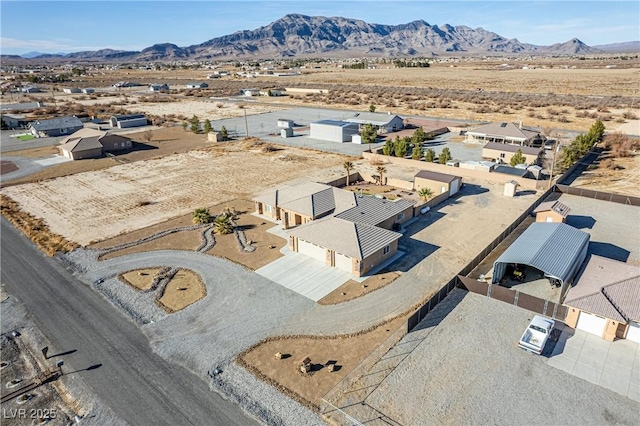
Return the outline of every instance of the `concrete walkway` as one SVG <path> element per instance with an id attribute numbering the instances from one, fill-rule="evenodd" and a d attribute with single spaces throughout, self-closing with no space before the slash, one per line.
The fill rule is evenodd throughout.
<path id="1" fill-rule="evenodd" d="M 548 361 L 548 365 L 559 369 L 590 382 L 626 396 L 640 403 L 640 344 L 623 339 L 612 342 L 607 341 L 597 336 L 581 330 L 573 330 L 567 327 L 562 333 Z"/>

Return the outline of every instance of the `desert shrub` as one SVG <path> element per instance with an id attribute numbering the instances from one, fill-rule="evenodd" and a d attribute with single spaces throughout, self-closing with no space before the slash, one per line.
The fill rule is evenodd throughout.
<path id="1" fill-rule="evenodd" d="M 630 111 L 625 111 L 622 115 L 624 119 L 633 120 L 637 119 L 638 117 L 634 112 Z"/>

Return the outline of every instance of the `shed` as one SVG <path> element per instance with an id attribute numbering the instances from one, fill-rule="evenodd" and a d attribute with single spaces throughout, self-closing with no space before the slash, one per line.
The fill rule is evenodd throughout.
<path id="1" fill-rule="evenodd" d="M 63 88 L 63 92 L 66 93 L 81 93 L 81 92 L 80 88 Z"/>
<path id="2" fill-rule="evenodd" d="M 141 114 L 133 114 L 131 115 L 115 115 L 111 117 L 110 122 L 111 127 L 126 128 L 143 126 L 147 125 L 147 119 L 145 115 Z"/>
<path id="3" fill-rule="evenodd" d="M 293 137 L 293 129 L 291 128 L 282 128 L 281 131 L 281 136 L 282 138 L 286 138 Z"/>
<path id="4" fill-rule="evenodd" d="M 572 281 L 586 257 L 590 238 L 589 234 L 564 223 L 547 223 L 535 222 L 520 235 L 494 263 L 492 283 L 498 284 L 504 276 L 508 265 L 512 264 L 531 266 L 543 272 L 545 277 L 559 280 L 563 288 Z"/>
<path id="5" fill-rule="evenodd" d="M 503 195 L 506 196 L 511 197 L 515 197 L 515 196 L 517 192 L 518 182 L 514 181 L 515 180 L 510 180 L 505 183 L 504 191 Z"/>
<path id="6" fill-rule="evenodd" d="M 316 139 L 342 143 L 343 142 L 352 142 L 352 136 L 358 134 L 359 126 L 357 123 L 353 123 L 336 120 L 321 120 L 310 123 L 310 137 Z"/>
<path id="7" fill-rule="evenodd" d="M 222 142 L 224 139 L 221 132 L 209 132 L 207 135 L 208 141 L 215 142 Z"/>
<path id="8" fill-rule="evenodd" d="M 277 127 L 280 128 L 293 128 L 294 126 L 294 120 L 286 119 L 282 119 L 282 118 L 277 120 Z"/>
<path id="9" fill-rule="evenodd" d="M 441 194 L 447 192 L 451 196 L 455 195 L 460 189 L 462 181 L 461 177 L 453 175 L 425 170 L 422 170 L 415 175 L 414 180 L 414 190 L 419 190 L 425 187 L 431 189 L 434 195 Z"/>
<path id="10" fill-rule="evenodd" d="M 564 223 L 571 209 L 569 207 L 558 201 L 551 201 L 549 202 L 544 202 L 534 209 L 532 213 L 536 213 L 536 222 L 547 222 Z"/>

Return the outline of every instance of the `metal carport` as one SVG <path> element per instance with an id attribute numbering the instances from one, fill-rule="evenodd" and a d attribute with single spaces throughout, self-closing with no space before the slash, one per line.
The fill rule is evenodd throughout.
<path id="1" fill-rule="evenodd" d="M 564 223 L 553 223 L 537 222 L 532 224 L 507 249 L 494 263 L 492 283 L 497 285 L 503 277 L 509 264 L 517 264 L 531 266 L 543 272 L 545 276 L 560 280 L 563 289 L 575 276 L 586 257 L 590 238 L 589 234 Z"/>

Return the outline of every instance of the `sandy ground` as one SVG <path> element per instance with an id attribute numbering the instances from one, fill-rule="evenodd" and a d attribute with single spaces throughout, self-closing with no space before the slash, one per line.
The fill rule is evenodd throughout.
<path id="1" fill-rule="evenodd" d="M 158 300 L 159 305 L 169 312 L 172 313 L 179 311 L 192 304 L 202 299 L 206 296 L 206 289 L 199 275 L 192 271 L 181 269 L 167 285 L 162 295 Z"/>
<path id="2" fill-rule="evenodd" d="M 324 305 L 328 305 L 346 302 L 365 295 L 371 292 L 379 289 L 391 283 L 401 275 L 394 271 L 385 271 L 383 270 L 360 283 L 354 280 L 350 280 L 318 301 L 318 304 Z"/>
<path id="3" fill-rule="evenodd" d="M 160 116 L 173 114 L 185 116 L 190 118 L 195 114 L 202 122 L 206 119 L 212 120 L 216 120 L 244 115 L 245 109 L 247 115 L 251 115 L 277 111 L 283 108 L 274 105 L 258 104 L 245 104 L 246 108 L 239 108 L 240 104 L 215 101 L 184 101 L 182 102 L 152 103 L 142 103 L 125 106 L 128 110 L 147 113 Z M 221 108 L 216 107 L 217 104 L 222 104 Z"/>
<path id="4" fill-rule="evenodd" d="M 77 174 L 47 181 L 4 188 L 2 192 L 17 201 L 23 209 L 45 220 L 53 232 L 84 245 L 147 226 L 180 215 L 186 214 L 203 205 L 219 204 L 225 201 L 259 192 L 286 181 L 307 176 L 312 172 L 339 165 L 343 160 L 342 156 L 331 154 L 319 155 L 312 151 L 288 147 L 272 153 L 253 152 L 232 146 L 228 151 L 220 152 L 194 151 L 156 159 L 115 166 L 108 169 Z"/>
<path id="5" fill-rule="evenodd" d="M 635 196 L 640 196 L 640 154 L 633 157 L 619 158 L 613 158 L 613 163 L 622 168 L 618 170 L 613 170 L 602 166 L 604 160 L 599 160 L 599 167 L 591 170 L 587 170 L 573 182 L 571 186 L 598 191 L 610 192 Z"/>
<path id="6" fill-rule="evenodd" d="M 119 277 L 121 280 L 131 285 L 135 288 L 141 290 L 146 290 L 150 289 L 153 283 L 154 278 L 161 270 L 161 268 L 149 268 L 147 269 L 143 269 L 126 272 Z"/>

